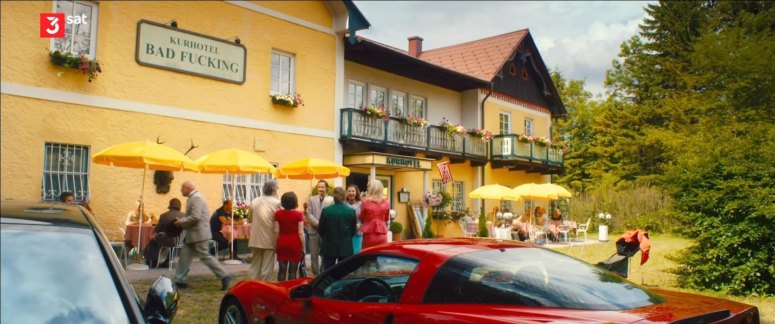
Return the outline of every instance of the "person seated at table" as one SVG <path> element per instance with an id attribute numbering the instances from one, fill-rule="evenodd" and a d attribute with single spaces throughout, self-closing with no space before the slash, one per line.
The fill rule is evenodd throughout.
<path id="1" fill-rule="evenodd" d="M 559 208 L 555 208 L 552 216 L 552 220 L 557 221 L 561 221 L 562 219 L 562 214 Z"/>
<path id="2" fill-rule="evenodd" d="M 138 223 L 139 219 L 138 215 L 142 213 L 143 217 L 143 222 L 146 224 L 151 224 L 151 218 L 149 214 L 143 210 L 143 202 L 137 201 L 133 210 L 128 213 L 125 223 L 127 225 L 133 225 Z"/>
<path id="3" fill-rule="evenodd" d="M 179 218 L 185 217 L 184 213 L 180 211 L 182 204 L 178 198 L 172 198 L 169 202 L 168 211 L 161 214 L 158 222 L 154 228 L 155 234 L 146 249 L 145 256 L 149 266 L 155 267 L 158 256 L 158 252 L 162 247 L 166 247 L 170 248 L 175 246 L 178 238 L 182 232 L 181 228 L 174 225 L 174 221 Z M 167 259 L 158 265 L 161 267 L 167 267 L 169 264 L 169 255 L 166 255 Z"/>
<path id="4" fill-rule="evenodd" d="M 516 219 L 514 221 L 512 224 L 512 231 L 518 231 L 518 236 L 521 241 L 526 241 L 529 237 L 529 232 L 532 220 L 532 217 L 529 209 Z"/>
<path id="5" fill-rule="evenodd" d="M 231 248 L 230 243 L 227 238 L 223 235 L 222 230 L 224 225 L 231 225 L 231 214 L 233 205 L 232 200 L 228 199 L 223 201 L 223 205 L 219 208 L 215 210 L 210 219 L 210 226 L 212 239 L 217 242 L 219 250 L 230 250 Z M 211 246 L 210 251 L 210 255 L 215 255 L 215 248 Z M 232 255 L 232 258 L 237 259 L 236 255 Z M 232 235 L 235 240 L 237 238 Z"/>

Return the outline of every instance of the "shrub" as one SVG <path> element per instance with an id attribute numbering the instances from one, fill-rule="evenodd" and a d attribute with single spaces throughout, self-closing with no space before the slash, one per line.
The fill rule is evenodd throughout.
<path id="1" fill-rule="evenodd" d="M 398 234 L 402 233 L 403 229 L 403 227 L 401 223 L 396 221 L 393 221 L 390 225 L 390 232 L 394 234 Z"/>

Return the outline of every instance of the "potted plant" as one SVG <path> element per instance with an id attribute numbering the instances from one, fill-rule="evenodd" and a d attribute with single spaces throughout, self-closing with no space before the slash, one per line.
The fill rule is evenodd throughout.
<path id="1" fill-rule="evenodd" d="M 401 234 L 403 230 L 403 226 L 400 222 L 394 221 L 390 224 L 390 231 L 392 234 L 392 240 L 393 242 L 401 240 L 400 239 L 400 234 Z"/>
<path id="2" fill-rule="evenodd" d="M 486 142 L 491 140 L 493 138 L 493 134 L 490 131 L 478 128 L 475 129 L 471 130 L 470 129 L 469 133 L 472 137 L 479 138 Z"/>
<path id="3" fill-rule="evenodd" d="M 439 125 L 441 127 L 445 129 L 446 131 L 450 136 L 455 135 L 463 136 L 466 132 L 466 130 L 462 125 L 458 124 L 453 125 L 453 124 L 449 122 L 446 118 L 443 118 Z"/>
<path id="4" fill-rule="evenodd" d="M 399 116 L 399 118 L 402 122 L 411 126 L 420 127 L 424 128 L 428 126 L 428 124 L 427 120 L 426 120 L 421 117 L 414 116 L 410 114 L 409 116 Z"/>
<path id="5" fill-rule="evenodd" d="M 533 137 L 525 134 L 521 134 L 518 138 L 518 141 L 524 143 L 529 143 L 533 141 Z"/>
<path id="6" fill-rule="evenodd" d="M 534 140 L 534 143 L 540 146 L 545 146 L 549 145 L 550 141 L 550 140 L 544 137 L 539 137 Z"/>

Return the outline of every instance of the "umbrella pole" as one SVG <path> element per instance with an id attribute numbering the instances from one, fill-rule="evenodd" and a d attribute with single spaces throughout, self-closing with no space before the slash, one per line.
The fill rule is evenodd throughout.
<path id="1" fill-rule="evenodd" d="M 148 270 L 149 268 L 147 265 L 142 263 L 140 255 L 142 252 L 142 229 L 144 214 L 144 199 L 143 195 L 144 191 L 144 186 L 148 165 L 143 169 L 143 175 L 141 188 L 140 201 L 140 215 L 138 215 L 138 251 L 134 260 L 138 262 L 128 265 L 127 266 L 127 270 L 135 270 L 139 271 Z"/>
<path id="2" fill-rule="evenodd" d="M 234 174 L 231 172 L 227 171 L 231 178 L 232 190 L 231 196 L 232 204 L 232 208 L 230 212 L 231 221 L 230 225 L 231 229 L 231 238 L 229 243 L 230 245 L 230 254 L 229 259 L 222 262 L 225 264 L 241 264 L 240 260 L 234 260 L 233 257 L 235 253 L 234 248 L 235 233 L 234 232 L 234 210 L 236 202 L 236 192 Z"/>

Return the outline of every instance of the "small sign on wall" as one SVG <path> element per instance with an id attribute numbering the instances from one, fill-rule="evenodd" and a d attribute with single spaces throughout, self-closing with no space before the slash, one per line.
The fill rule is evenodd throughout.
<path id="1" fill-rule="evenodd" d="M 229 82 L 241 84 L 245 82 L 246 69 L 246 49 L 244 45 L 189 31 L 183 30 L 147 20 L 140 20 L 137 25 L 136 46 L 136 61 L 141 65 L 176 71 Z"/>

